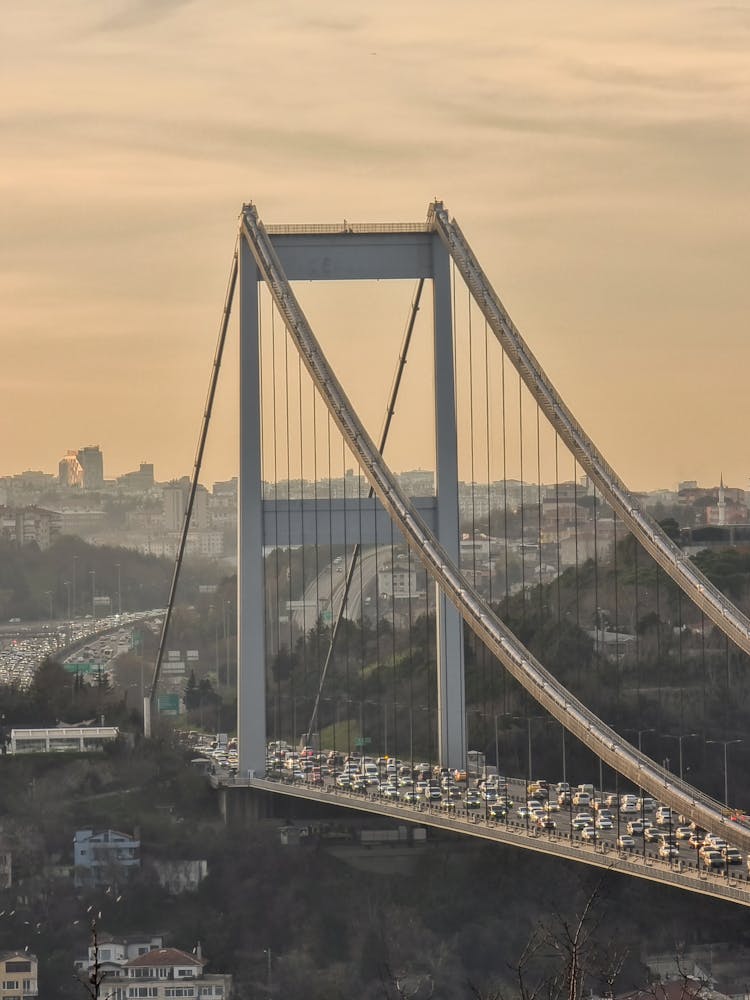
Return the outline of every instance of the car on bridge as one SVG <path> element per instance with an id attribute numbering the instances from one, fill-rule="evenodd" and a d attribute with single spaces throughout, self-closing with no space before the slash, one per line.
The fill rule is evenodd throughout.
<path id="1" fill-rule="evenodd" d="M 644 823 L 640 820 L 632 820 L 627 822 L 626 827 L 627 833 L 632 836 L 642 836 L 644 831 Z"/>
<path id="2" fill-rule="evenodd" d="M 636 846 L 636 842 L 633 836 L 628 834 L 622 834 L 617 838 L 616 843 L 617 848 L 624 851 L 630 851 L 634 850 Z"/>
<path id="3" fill-rule="evenodd" d="M 658 847 L 658 857 L 664 860 L 670 860 L 679 857 L 679 849 L 674 845 L 670 843 L 663 843 Z"/>
<path id="4" fill-rule="evenodd" d="M 727 865 L 719 850 L 708 850 L 701 853 L 701 866 L 705 869 L 713 870 L 723 868 Z"/>
<path id="5" fill-rule="evenodd" d="M 597 832 L 595 826 L 585 826 L 580 832 L 581 839 L 585 841 L 596 841 L 597 837 Z"/>
<path id="6" fill-rule="evenodd" d="M 481 796 L 478 790 L 474 789 L 470 789 L 466 791 L 465 803 L 467 809 L 479 809 L 481 805 Z"/>
<path id="7" fill-rule="evenodd" d="M 727 846 L 729 847 L 722 848 L 721 853 L 725 861 L 730 865 L 742 865 L 742 856 L 740 851 L 736 848 Z"/>

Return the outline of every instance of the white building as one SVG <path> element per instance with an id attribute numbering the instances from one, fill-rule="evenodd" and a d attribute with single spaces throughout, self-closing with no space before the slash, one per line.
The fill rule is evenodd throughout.
<path id="1" fill-rule="evenodd" d="M 119 737 L 119 729 L 115 727 L 59 727 L 48 729 L 11 729 L 10 754 L 16 754 L 54 752 L 80 752 L 101 751 L 106 744 L 112 743 Z"/>
<path id="2" fill-rule="evenodd" d="M 113 947 L 109 966 L 105 966 L 108 996 L 113 1000 L 178 1000 L 201 1000 L 205 998 L 216 998 L 226 1000 L 232 996 L 232 975 L 204 973 L 205 963 L 199 945 L 193 955 L 173 948 L 149 948 L 138 955 L 123 961 L 117 961 Z M 91 971 L 95 957 L 89 948 L 89 968 L 84 970 L 78 962 L 79 973 Z M 99 944 L 99 962 L 102 969 L 104 945 Z"/>

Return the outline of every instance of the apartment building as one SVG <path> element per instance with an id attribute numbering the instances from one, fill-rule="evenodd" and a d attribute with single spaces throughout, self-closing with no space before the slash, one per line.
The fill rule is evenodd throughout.
<path id="1" fill-rule="evenodd" d="M 232 975 L 205 972 L 206 961 L 202 956 L 199 944 L 192 954 L 173 948 L 153 947 L 153 938 L 149 940 L 102 939 L 98 943 L 99 970 L 105 977 L 108 997 L 112 1000 L 209 1000 L 230 1000 L 232 989 Z M 89 948 L 88 968 L 80 961 L 76 963 L 79 974 L 91 972 L 96 958 L 93 945 Z M 141 952 L 128 958 L 135 947 Z"/>
<path id="2" fill-rule="evenodd" d="M 38 996 L 38 961 L 35 955 L 24 951 L 0 952 L 0 1000 L 35 1000 Z"/>

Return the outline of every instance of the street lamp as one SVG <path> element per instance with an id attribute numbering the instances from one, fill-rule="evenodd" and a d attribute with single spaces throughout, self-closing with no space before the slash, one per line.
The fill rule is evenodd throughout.
<path id="1" fill-rule="evenodd" d="M 642 735 L 650 733 L 654 733 L 656 730 L 653 728 L 640 729 L 628 728 L 623 731 L 628 732 L 637 733 L 637 743 L 639 752 L 642 752 Z"/>
<path id="2" fill-rule="evenodd" d="M 67 599 L 67 616 L 69 622 L 71 619 L 71 581 L 66 580 L 62 582 L 66 589 Z"/>
<path id="3" fill-rule="evenodd" d="M 91 579 L 92 609 L 92 617 L 95 617 L 95 570 L 91 569 L 89 572 Z"/>
<path id="4" fill-rule="evenodd" d="M 118 614 L 121 615 L 122 613 L 121 586 L 121 566 L 119 562 L 115 564 L 117 571 L 117 582 L 118 604 Z"/>
<path id="5" fill-rule="evenodd" d="M 724 796 L 725 806 L 728 806 L 728 776 L 727 753 L 727 748 L 729 745 L 743 743 L 743 739 L 723 740 L 707 740 L 704 742 L 707 744 L 722 745 L 724 749 Z"/>
<path id="6" fill-rule="evenodd" d="M 683 739 L 688 738 L 696 737 L 700 734 L 694 732 L 680 735 L 664 734 L 660 734 L 664 738 L 674 739 L 678 741 L 679 749 L 679 775 L 681 782 L 683 779 Z"/>
<path id="7" fill-rule="evenodd" d="M 535 715 L 537 716 L 511 716 L 514 721 L 527 721 L 527 734 L 528 745 L 527 749 L 528 757 L 528 763 L 527 772 L 529 781 L 532 781 L 532 721 L 547 719 L 547 716 Z"/>

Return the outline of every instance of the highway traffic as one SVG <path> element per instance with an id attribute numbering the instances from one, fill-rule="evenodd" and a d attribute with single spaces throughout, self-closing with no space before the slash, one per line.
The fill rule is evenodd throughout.
<path id="1" fill-rule="evenodd" d="M 652 798 L 637 791 L 600 791 L 592 784 L 574 785 L 491 774 L 483 778 L 421 762 L 409 763 L 386 756 L 375 757 L 329 751 L 317 752 L 312 748 L 293 749 L 282 743 L 269 744 L 266 780 L 333 794 L 338 799 L 358 799 L 370 805 L 380 803 L 431 816 L 441 815 L 474 826 L 479 823 L 586 850 L 633 859 L 640 857 L 646 865 L 662 865 L 674 872 L 690 872 L 737 881 L 748 882 L 748 860 L 732 842 L 733 823 L 729 821 L 720 832 L 707 831 Z M 238 783 L 236 745 L 195 748 L 203 754 L 218 783 Z"/>

